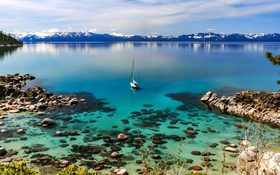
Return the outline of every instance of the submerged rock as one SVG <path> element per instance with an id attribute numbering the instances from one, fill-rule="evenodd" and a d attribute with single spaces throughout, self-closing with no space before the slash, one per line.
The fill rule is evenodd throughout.
<path id="1" fill-rule="evenodd" d="M 192 151 L 191 154 L 194 155 L 201 155 L 201 152 L 199 151 Z"/>
<path id="2" fill-rule="evenodd" d="M 122 156 L 122 155 L 117 152 L 113 152 L 109 155 L 113 158 L 118 158 Z"/>
<path id="3" fill-rule="evenodd" d="M 233 143 L 231 143 L 227 145 L 230 147 L 235 148 L 236 148 L 239 146 Z"/>
<path id="4" fill-rule="evenodd" d="M 209 145 L 209 147 L 214 148 L 218 146 L 218 143 L 213 143 Z"/>
<path id="5" fill-rule="evenodd" d="M 128 174 L 127 170 L 123 169 L 117 169 L 112 172 L 116 175 L 128 175 Z"/>
<path id="6" fill-rule="evenodd" d="M 155 154 L 150 157 L 153 159 L 162 159 L 162 158 L 159 154 Z"/>
<path id="7" fill-rule="evenodd" d="M 44 114 L 46 113 L 41 111 L 36 114 L 39 116 L 46 115 Z"/>
<path id="8" fill-rule="evenodd" d="M 230 144 L 230 142 L 226 140 L 223 140 L 219 142 L 225 145 L 226 145 Z"/>
<path id="9" fill-rule="evenodd" d="M 0 157 L 1 157 L 5 156 L 8 152 L 7 151 L 4 147 L 0 146 Z"/>
<path id="10" fill-rule="evenodd" d="M 122 133 L 121 133 L 117 136 L 117 140 L 122 141 L 123 140 L 127 140 L 128 138 L 128 136 Z"/>
<path id="11" fill-rule="evenodd" d="M 191 170 L 200 171 L 204 169 L 200 166 L 196 165 L 194 166 L 192 166 L 188 169 Z"/>
<path id="12" fill-rule="evenodd" d="M 43 126 L 45 124 L 47 126 L 53 126 L 57 123 L 53 122 L 55 121 L 49 118 L 44 118 L 41 122 Z"/>
<path id="13" fill-rule="evenodd" d="M 18 129 L 17 132 L 18 134 L 22 134 L 25 133 L 25 130 L 22 128 Z"/>
<path id="14" fill-rule="evenodd" d="M 238 153 L 239 151 L 239 149 L 237 148 L 235 148 L 227 146 L 224 148 L 224 151 L 235 153 Z"/>
<path id="15" fill-rule="evenodd" d="M 190 135 L 194 135 L 199 134 L 194 130 L 186 129 L 184 132 Z"/>

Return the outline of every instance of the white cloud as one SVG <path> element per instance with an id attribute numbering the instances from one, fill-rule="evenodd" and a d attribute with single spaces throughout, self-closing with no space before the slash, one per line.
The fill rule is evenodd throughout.
<path id="1" fill-rule="evenodd" d="M 0 26 L 7 28 L 19 28 L 31 31 L 35 30 L 39 31 L 54 28 L 57 30 L 67 30 L 70 25 L 72 30 L 81 30 L 87 27 L 90 31 L 94 32 L 98 31 L 103 32 L 117 31 L 126 33 L 133 32 L 150 32 L 154 31 L 156 27 L 160 27 L 182 23 L 197 21 L 203 21 L 222 18 L 230 18 L 254 15 L 280 10 L 280 4 L 279 0 L 268 0 L 264 1 L 258 0 L 188 0 L 122 0 L 69 0 L 42 0 L 39 2 L 36 0 L 0 0 Z"/>
<path id="2" fill-rule="evenodd" d="M 51 28 L 51 29 L 41 31 L 43 32 L 50 33 L 59 32 L 60 30 L 55 28 Z"/>
<path id="3" fill-rule="evenodd" d="M 91 32 L 93 33 L 98 31 L 97 30 L 96 28 L 95 28 L 93 28 L 86 31 Z"/>

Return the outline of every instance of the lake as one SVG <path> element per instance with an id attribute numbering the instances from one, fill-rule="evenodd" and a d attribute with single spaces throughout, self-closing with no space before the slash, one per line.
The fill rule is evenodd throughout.
<path id="1" fill-rule="evenodd" d="M 77 154 L 71 145 L 102 145 L 102 153 L 97 154 L 90 158 L 78 156 L 77 163 L 91 167 L 96 167 L 96 162 L 104 159 L 110 153 L 112 145 L 106 142 L 106 137 L 113 139 L 120 133 L 125 133 L 134 139 L 133 143 L 114 143 L 122 148 L 120 153 L 125 155 L 116 161 L 110 159 L 108 170 L 112 167 L 120 166 L 126 168 L 130 173 L 134 174 L 137 168 L 142 167 L 135 160 L 141 160 L 140 149 L 152 150 L 148 157 L 149 160 L 158 161 L 153 155 L 160 155 L 165 163 L 172 160 L 174 165 L 177 159 L 192 159 L 181 165 L 185 167 L 202 164 L 202 156 L 192 155 L 190 151 L 212 152 L 211 159 L 216 159 L 209 171 L 219 174 L 223 155 L 223 144 L 219 141 L 227 141 L 237 144 L 243 136 L 243 131 L 233 125 L 237 123 L 244 123 L 249 127 L 253 128 L 254 124 L 236 117 L 232 117 L 215 112 L 209 111 L 199 102 L 199 98 L 208 91 L 214 91 L 221 95 L 229 95 L 241 90 L 255 90 L 278 91 L 279 87 L 276 82 L 279 78 L 279 67 L 272 65 L 265 57 L 265 52 L 270 51 L 276 54 L 280 53 L 280 43 L 196 43 L 174 42 L 118 42 L 114 43 L 48 43 L 26 44 L 22 47 L 2 54 L 0 50 L 0 74 L 29 73 L 37 78 L 28 85 L 39 85 L 56 94 L 79 94 L 93 99 L 86 110 L 80 109 L 74 112 L 54 110 L 47 114 L 56 117 L 58 125 L 49 129 L 39 127 L 34 124 L 42 119 L 34 114 L 9 114 L 8 118 L 2 119 L 6 126 L 0 126 L 0 129 L 14 130 L 20 127 L 25 128 L 27 140 L 19 139 L 21 136 L 14 134 L 8 137 L 0 137 L 0 146 L 20 151 L 18 155 L 32 161 L 36 153 L 26 154 L 22 146 L 38 147 L 42 144 L 44 148 L 38 152 L 54 156 L 58 159 L 65 159 Z M 132 59 L 135 58 L 136 78 L 142 89 L 138 91 L 131 90 L 129 86 Z M 76 131 L 81 134 L 72 139 L 67 137 L 63 138 L 53 137 L 56 130 L 69 131 Z M 263 125 L 267 139 L 279 138 L 280 130 Z M 197 130 L 198 134 L 190 138 L 184 131 L 187 127 Z M 158 144 L 152 143 L 152 136 L 158 136 L 164 138 L 164 143 Z M 228 155 L 225 162 L 229 165 L 233 165 L 237 161 L 233 156 Z M 183 104 L 169 94 L 175 94 L 187 102 Z M 100 102 L 105 104 L 99 109 L 92 104 Z M 135 144 L 136 140 L 145 146 L 141 148 Z M 213 143 L 218 143 L 217 147 L 208 147 Z M 279 149 L 279 145 L 274 145 L 275 149 Z M 61 142 L 69 145 L 61 146 Z M 227 173 L 233 172 L 228 168 Z"/>

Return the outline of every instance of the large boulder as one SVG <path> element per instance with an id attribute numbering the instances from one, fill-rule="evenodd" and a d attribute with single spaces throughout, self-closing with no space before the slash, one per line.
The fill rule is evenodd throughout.
<path id="1" fill-rule="evenodd" d="M 238 153 L 239 151 L 239 149 L 238 148 L 234 148 L 229 146 L 226 146 L 224 149 L 224 151 L 235 153 Z"/>
<path id="2" fill-rule="evenodd" d="M 11 113 L 19 113 L 21 111 L 18 109 L 13 109 L 8 111 Z"/>
<path id="3" fill-rule="evenodd" d="M 206 94 L 201 97 L 201 101 L 204 102 L 208 101 L 213 94 L 214 93 L 210 91 L 209 90 Z"/>
<path id="4" fill-rule="evenodd" d="M 267 92 L 245 91 L 240 92 L 235 94 L 236 95 L 226 97 L 226 96 L 219 97 L 216 93 L 211 92 L 207 92 L 206 94 L 201 97 L 201 101 L 205 103 L 212 109 L 218 110 L 222 113 L 241 117 L 250 119 L 258 122 L 270 124 L 277 127 L 280 127 L 280 92 Z"/>
<path id="5" fill-rule="evenodd" d="M 77 98 L 73 98 L 68 101 L 68 105 L 74 105 L 78 103 L 78 99 Z"/>
<path id="6" fill-rule="evenodd" d="M 257 147 L 252 146 L 248 146 L 250 147 L 247 147 L 240 153 L 239 158 L 248 162 L 251 162 L 256 160 L 257 156 L 257 152 L 258 152 L 256 148 Z"/>
<path id="7" fill-rule="evenodd" d="M 46 91 L 42 88 L 37 86 L 30 88 L 25 92 L 29 95 L 27 96 L 37 97 L 39 95 L 44 93 Z"/>
<path id="8" fill-rule="evenodd" d="M 264 153 L 262 158 L 258 174 L 261 175 L 265 175 L 269 174 L 274 175 L 279 175 L 280 173 L 280 153 L 269 152 L 265 152 L 267 153 Z"/>

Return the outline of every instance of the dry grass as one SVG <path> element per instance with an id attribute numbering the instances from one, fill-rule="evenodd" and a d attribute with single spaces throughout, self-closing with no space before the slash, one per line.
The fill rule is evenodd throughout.
<path id="1" fill-rule="evenodd" d="M 270 150 L 273 143 L 275 143 L 279 142 L 279 138 L 272 140 L 266 138 L 265 135 L 265 131 L 262 125 L 258 123 L 254 123 L 254 127 L 253 128 L 243 129 L 244 136 L 244 140 L 242 140 L 251 144 L 245 145 L 241 145 L 241 151 L 240 155 L 242 155 L 242 150 L 244 154 L 244 151 L 248 152 L 248 150 L 252 150 L 254 151 L 250 151 L 250 159 L 243 159 L 241 158 L 242 156 L 238 158 L 237 163 L 237 174 L 240 175 L 263 175 L 260 170 L 262 166 L 264 153 L 268 150 Z M 265 175 L 278 175 L 275 173 L 269 174 L 265 173 Z"/>

